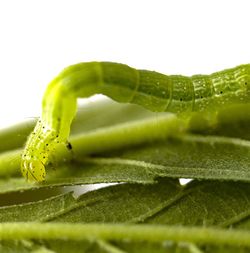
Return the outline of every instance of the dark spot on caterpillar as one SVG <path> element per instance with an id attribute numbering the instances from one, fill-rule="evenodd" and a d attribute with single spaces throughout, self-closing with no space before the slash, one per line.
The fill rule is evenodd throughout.
<path id="1" fill-rule="evenodd" d="M 220 95 L 221 94 L 224 92 L 220 91 Z"/>
<path id="2" fill-rule="evenodd" d="M 204 96 L 199 97 L 202 99 L 203 97 Z"/>
<path id="3" fill-rule="evenodd" d="M 48 146 L 48 143 L 46 143 L 46 146 Z"/>
<path id="4" fill-rule="evenodd" d="M 247 85 L 247 82 L 245 82 L 245 85 Z"/>
<path id="5" fill-rule="evenodd" d="M 45 129 L 44 125 L 42 128 Z"/>
<path id="6" fill-rule="evenodd" d="M 180 98 L 180 101 L 182 101 L 182 98 Z"/>
<path id="7" fill-rule="evenodd" d="M 45 159 L 45 156 L 43 156 L 43 159 Z"/>
<path id="8" fill-rule="evenodd" d="M 72 150 L 72 145 L 68 142 L 66 147 L 70 150 Z"/>
<path id="9" fill-rule="evenodd" d="M 60 135 L 56 135 L 56 138 L 60 137 L 58 136 Z"/>

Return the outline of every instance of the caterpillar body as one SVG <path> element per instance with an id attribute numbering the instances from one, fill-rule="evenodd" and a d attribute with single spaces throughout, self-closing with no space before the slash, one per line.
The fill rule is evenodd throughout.
<path id="1" fill-rule="evenodd" d="M 77 107 L 76 101 L 78 97 L 88 97 L 95 94 L 103 94 L 118 102 L 138 104 L 152 111 L 161 112 L 173 112 L 177 114 L 184 114 L 188 115 L 192 112 L 212 112 L 230 104 L 250 103 L 250 64 L 241 65 L 234 68 L 225 70 L 208 75 L 194 75 L 190 77 L 179 75 L 165 75 L 154 71 L 142 70 L 138 70 L 123 64 L 108 62 L 87 62 L 70 66 L 65 69 L 49 84 L 44 96 L 42 104 L 42 115 L 34 130 L 28 139 L 21 160 L 21 171 L 23 175 L 27 180 L 36 181 L 43 181 L 45 178 L 45 167 L 48 162 L 50 152 L 55 149 L 55 146 L 59 143 L 67 143 L 67 139 L 69 135 L 71 123 L 75 115 Z"/>

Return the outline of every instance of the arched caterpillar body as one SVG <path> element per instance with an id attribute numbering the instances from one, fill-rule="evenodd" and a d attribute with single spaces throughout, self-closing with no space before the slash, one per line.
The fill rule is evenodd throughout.
<path id="1" fill-rule="evenodd" d="M 89 62 L 87 63 L 81 63 L 67 67 L 49 84 L 44 96 L 42 106 L 43 111 L 42 116 L 28 140 L 21 159 L 21 171 L 26 179 L 36 181 L 43 181 L 45 178 L 45 166 L 48 161 L 48 156 L 58 143 L 66 143 L 69 135 L 71 123 L 75 115 L 77 106 L 76 99 L 79 97 L 88 97 L 95 94 L 104 94 L 116 101 L 124 103 L 131 103 L 140 105 L 152 111 L 161 112 L 167 111 L 179 114 L 183 113 L 188 114 L 192 112 L 209 112 L 230 104 L 237 104 L 250 102 L 250 64 L 243 65 L 208 75 L 196 75 L 189 77 L 178 75 L 166 75 L 152 71 L 142 70 L 137 70 L 126 65 L 122 64 L 107 62 Z"/>

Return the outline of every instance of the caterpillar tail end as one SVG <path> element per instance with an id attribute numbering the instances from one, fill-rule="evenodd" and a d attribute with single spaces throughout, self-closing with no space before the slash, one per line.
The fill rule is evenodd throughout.
<path id="1" fill-rule="evenodd" d="M 40 161 L 39 160 L 23 159 L 21 163 L 21 170 L 22 174 L 26 179 L 27 181 L 34 182 L 41 182 L 45 180 L 46 173 L 44 164 Z"/>

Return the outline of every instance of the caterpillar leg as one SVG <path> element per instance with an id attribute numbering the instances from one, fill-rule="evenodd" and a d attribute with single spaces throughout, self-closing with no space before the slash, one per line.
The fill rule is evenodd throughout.
<path id="1" fill-rule="evenodd" d="M 22 163 L 21 164 L 21 171 L 24 177 L 29 181 L 44 181 L 46 175 L 45 166 L 41 161 L 37 160 L 23 159 Z"/>
<path id="2" fill-rule="evenodd" d="M 43 134 L 45 130 L 45 128 L 42 122 L 42 120 L 39 120 L 34 130 L 27 140 L 26 146 L 22 154 L 21 161 L 21 171 L 24 177 L 29 181 L 44 181 L 46 175 L 45 166 L 47 162 L 48 158 L 48 154 L 46 149 L 49 145 L 43 144 L 46 139 Z M 48 139 L 48 134 L 47 137 Z"/>
<path id="3" fill-rule="evenodd" d="M 67 141 L 66 143 L 66 147 L 68 151 L 69 151 L 72 158 L 74 157 L 74 153 L 72 144 L 71 143 Z"/>
<path id="4" fill-rule="evenodd" d="M 73 147 L 72 146 L 70 142 L 68 142 L 67 141 L 66 146 L 68 150 L 72 150 Z"/>

